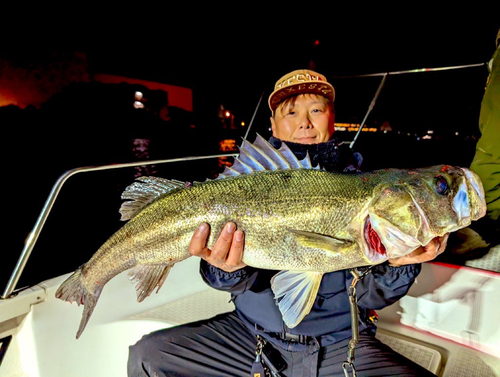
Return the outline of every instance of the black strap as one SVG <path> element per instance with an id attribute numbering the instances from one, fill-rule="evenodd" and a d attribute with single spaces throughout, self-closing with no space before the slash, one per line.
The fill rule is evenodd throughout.
<path id="1" fill-rule="evenodd" d="M 282 340 L 303 344 L 308 344 L 308 343 L 312 338 L 312 337 L 304 335 L 298 334 L 293 334 L 285 332 L 281 332 L 283 333 L 278 333 L 278 337 Z"/>
<path id="2" fill-rule="evenodd" d="M 303 344 L 305 345 L 309 343 L 313 338 L 314 337 L 300 334 L 293 334 L 286 332 L 271 332 L 263 328 L 259 325 L 254 323 L 254 327 L 256 331 L 260 331 L 269 334 L 273 337 L 280 340 L 298 343 Z"/>

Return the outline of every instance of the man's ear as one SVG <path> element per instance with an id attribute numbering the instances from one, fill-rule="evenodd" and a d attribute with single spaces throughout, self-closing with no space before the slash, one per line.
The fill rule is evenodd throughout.
<path id="1" fill-rule="evenodd" d="M 271 116 L 270 118 L 271 124 L 271 128 L 273 136 L 276 137 L 276 124 L 274 119 L 275 118 Z"/>

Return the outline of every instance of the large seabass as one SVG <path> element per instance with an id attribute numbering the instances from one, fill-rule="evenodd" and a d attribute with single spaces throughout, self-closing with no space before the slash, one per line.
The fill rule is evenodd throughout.
<path id="1" fill-rule="evenodd" d="M 486 206 L 482 184 L 476 174 L 469 169 L 444 165 L 411 170 L 389 169 L 357 174 L 331 173 L 310 165 L 308 156 L 300 162 L 284 144 L 278 151 L 258 135 L 254 144 L 245 141 L 233 166 L 227 169 L 216 179 L 189 185 L 182 182 L 153 177 L 142 177 L 127 188 L 122 197 L 125 201 L 121 208 L 122 220 L 130 220 L 106 241 L 89 261 L 76 270 L 59 288 L 55 295 L 60 299 L 85 305 L 77 337 L 81 335 L 93 311 L 104 285 L 119 273 L 130 269 L 130 276 L 136 287 L 138 301 L 144 300 L 155 288 L 160 289 L 173 265 L 189 257 L 188 246 L 194 231 L 201 222 L 209 222 L 213 228 L 210 243 L 216 238 L 227 221 L 234 221 L 245 233 L 244 262 L 250 266 L 281 271 L 272 278 L 272 288 L 286 324 L 294 328 L 311 309 L 323 274 L 337 270 L 382 263 L 388 259 L 406 255 L 433 238 L 462 228 L 485 215 Z"/>

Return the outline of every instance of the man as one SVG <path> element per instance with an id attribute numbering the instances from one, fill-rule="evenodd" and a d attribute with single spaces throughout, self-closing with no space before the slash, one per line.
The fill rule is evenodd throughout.
<path id="1" fill-rule="evenodd" d="M 496 37 L 496 49 L 488 65 L 489 70 L 489 74 L 481 106 L 479 122 L 479 127 L 481 134 L 476 146 L 476 152 L 470 167 L 478 174 L 482 181 L 485 191 L 487 206 L 487 213 L 485 220 L 495 221 L 498 230 L 498 220 L 500 216 L 500 106 L 497 105 L 500 103 L 500 29 Z"/>
<path id="2" fill-rule="evenodd" d="M 292 330 L 284 324 L 270 287 L 270 280 L 277 271 L 257 269 L 243 264 L 244 234 L 229 222 L 211 250 L 207 244 L 210 228 L 208 224 L 201 224 L 194 234 L 189 246 L 190 253 L 201 258 L 200 271 L 204 280 L 214 288 L 231 292 L 236 310 L 210 319 L 158 331 L 145 336 L 135 345 L 131 346 L 128 368 L 129 376 L 155 375 L 216 376 L 248 376 L 252 370 L 257 373 L 263 359 L 267 368 L 288 376 L 344 375 L 342 364 L 346 361 L 349 341 L 352 335 L 349 290 L 353 277 L 347 270 L 324 274 L 312 311 Z M 333 171 L 348 171 L 357 169 L 357 160 L 349 148 L 342 146 L 334 137 L 334 89 L 322 74 L 308 70 L 296 70 L 279 79 L 268 101 L 272 112 L 271 122 L 273 135 L 269 141 L 277 148 L 284 141 L 298 158 L 302 158 L 308 152 L 313 162 Z M 405 256 L 376 266 L 356 284 L 359 312 L 359 343 L 355 353 L 355 367 L 358 375 L 432 375 L 427 371 L 375 339 L 375 325 L 371 319 L 373 309 L 380 309 L 393 303 L 406 294 L 421 269 L 420 263 L 433 259 L 446 248 L 447 234 Z M 258 356 L 261 350 L 257 346 L 265 345 L 263 354 Z"/>

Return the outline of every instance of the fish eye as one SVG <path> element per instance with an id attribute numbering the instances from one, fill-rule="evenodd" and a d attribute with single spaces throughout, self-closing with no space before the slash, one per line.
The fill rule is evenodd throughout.
<path id="1" fill-rule="evenodd" d="M 442 176 L 436 176 L 434 179 L 434 183 L 437 193 L 441 195 L 445 195 L 448 193 L 449 189 L 448 183 L 446 179 Z"/>

